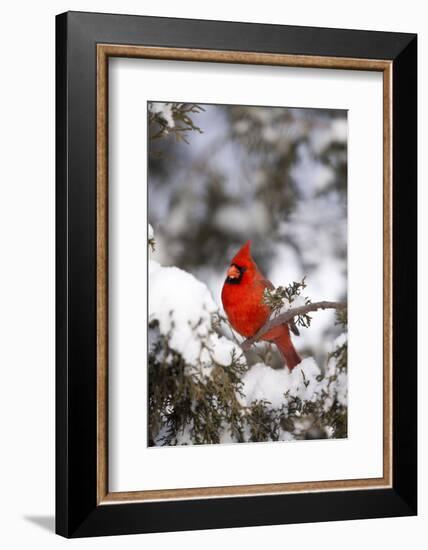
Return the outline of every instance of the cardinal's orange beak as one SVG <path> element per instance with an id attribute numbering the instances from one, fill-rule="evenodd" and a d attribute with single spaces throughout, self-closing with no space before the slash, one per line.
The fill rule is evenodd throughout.
<path id="1" fill-rule="evenodd" d="M 227 273 L 227 277 L 232 278 L 230 279 L 239 278 L 240 276 L 240 272 L 238 268 L 235 266 L 233 265 L 228 269 Z"/>

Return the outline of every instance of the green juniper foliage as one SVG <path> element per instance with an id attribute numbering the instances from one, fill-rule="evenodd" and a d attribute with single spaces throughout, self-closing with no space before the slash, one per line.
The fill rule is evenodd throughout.
<path id="1" fill-rule="evenodd" d="M 238 401 L 242 387 L 241 377 L 247 369 L 244 361 L 233 356 L 230 364 L 227 368 L 220 365 L 213 364 L 208 376 L 201 370 L 199 365 L 187 365 L 180 354 L 169 347 L 169 337 L 160 336 L 157 321 L 152 321 L 149 326 L 149 331 L 158 335 L 149 352 L 149 445 L 177 445 L 179 436 L 189 441 L 183 441 L 182 444 L 219 443 L 223 426 L 227 426 L 236 441 L 244 441 L 243 432 L 243 410 Z M 185 433 L 188 428 L 189 434 Z"/>
<path id="2" fill-rule="evenodd" d="M 269 306 L 272 311 L 273 315 L 279 314 L 284 306 L 291 306 L 296 299 L 302 295 L 302 291 L 306 288 L 306 276 L 299 282 L 293 282 L 287 286 L 279 286 L 274 289 L 265 288 L 264 293 L 264 303 Z M 307 328 L 310 326 L 311 318 L 309 314 L 305 314 L 301 315 L 297 315 L 295 321 L 297 325 Z M 307 297 L 303 297 L 305 306 L 311 303 L 311 300 Z"/>
<path id="3" fill-rule="evenodd" d="M 164 104 L 164 110 L 156 110 L 154 102 L 149 108 L 148 116 L 149 128 L 149 140 L 155 140 L 166 137 L 169 135 L 174 137 L 178 141 L 182 141 L 188 144 L 187 133 L 193 131 L 203 133 L 202 129 L 195 124 L 191 115 L 204 111 L 203 107 L 194 103 L 168 103 Z"/>
<path id="4" fill-rule="evenodd" d="M 152 237 L 148 239 L 148 244 L 151 250 L 154 252 L 155 250 L 156 243 L 154 238 Z"/>
<path id="5" fill-rule="evenodd" d="M 335 348 L 328 356 L 328 360 L 333 359 L 336 361 L 336 367 L 339 372 L 346 372 L 347 368 L 348 358 L 348 345 L 346 340 L 345 342 Z M 347 308 L 340 310 L 336 310 L 336 325 L 340 325 L 345 332 L 347 329 Z"/>

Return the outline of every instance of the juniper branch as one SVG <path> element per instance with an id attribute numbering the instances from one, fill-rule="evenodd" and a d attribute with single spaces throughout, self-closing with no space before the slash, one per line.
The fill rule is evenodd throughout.
<path id="1" fill-rule="evenodd" d="M 290 321 L 295 317 L 299 315 L 302 315 L 319 310 L 331 309 L 342 310 L 346 308 L 346 303 L 342 302 L 321 301 L 319 302 L 310 303 L 299 307 L 292 308 L 281 314 L 271 319 L 264 325 L 251 337 L 247 339 L 241 344 L 241 348 L 246 351 L 265 334 L 270 330 L 275 327 Z"/>

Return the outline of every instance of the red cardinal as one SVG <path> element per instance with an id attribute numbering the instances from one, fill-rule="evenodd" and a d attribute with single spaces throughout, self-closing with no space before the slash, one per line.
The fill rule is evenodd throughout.
<path id="1" fill-rule="evenodd" d="M 250 241 L 247 242 L 232 259 L 222 291 L 222 301 L 224 309 L 233 328 L 243 336 L 247 338 L 253 336 L 269 319 L 271 312 L 270 308 L 263 302 L 264 288 L 274 289 L 272 283 L 263 276 L 251 256 L 250 247 Z M 301 359 L 295 349 L 291 340 L 289 327 L 287 323 L 273 328 L 262 336 L 262 339 L 276 344 L 290 371 L 300 363 Z M 292 325 L 293 332 L 298 333 L 297 329 Z"/>

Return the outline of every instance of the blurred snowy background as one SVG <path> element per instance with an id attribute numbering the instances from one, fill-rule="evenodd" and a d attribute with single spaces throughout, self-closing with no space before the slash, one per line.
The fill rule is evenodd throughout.
<path id="1" fill-rule="evenodd" d="M 301 280 L 305 275 L 307 286 L 305 293 L 312 301 L 325 300 L 347 301 L 347 111 L 273 107 L 213 105 L 197 105 L 187 113 L 181 114 L 182 104 L 151 103 L 149 107 L 149 120 L 155 122 L 149 129 L 148 218 L 154 230 L 156 247 L 149 257 L 163 266 L 176 266 L 190 273 L 208 286 L 217 305 L 221 308 L 220 294 L 230 260 L 245 241 L 251 238 L 253 256 L 263 273 L 277 286 Z M 310 329 L 300 329 L 301 336 L 293 339 L 301 357 L 313 357 L 323 371 L 334 340 L 343 330 L 335 324 L 335 311 L 329 310 L 314 314 Z M 258 359 L 247 354 L 248 363 L 256 363 Z M 173 131 L 177 126 L 186 127 L 187 131 Z M 190 119 L 177 121 L 180 116 Z"/>

